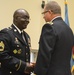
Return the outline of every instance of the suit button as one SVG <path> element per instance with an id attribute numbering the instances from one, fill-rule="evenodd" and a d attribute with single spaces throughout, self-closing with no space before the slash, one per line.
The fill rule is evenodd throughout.
<path id="1" fill-rule="evenodd" d="M 0 63 L 0 69 L 1 67 L 1 61 Z"/>
<path id="2" fill-rule="evenodd" d="M 28 53 L 25 54 L 28 55 Z"/>
<path id="3" fill-rule="evenodd" d="M 27 49 L 27 46 L 26 47 Z"/>
<path id="4" fill-rule="evenodd" d="M 25 60 L 28 61 L 28 59 Z"/>
<path id="5" fill-rule="evenodd" d="M 19 47 L 19 45 L 16 46 Z"/>
<path id="6" fill-rule="evenodd" d="M 13 71 L 10 71 L 10 75 L 12 72 Z"/>

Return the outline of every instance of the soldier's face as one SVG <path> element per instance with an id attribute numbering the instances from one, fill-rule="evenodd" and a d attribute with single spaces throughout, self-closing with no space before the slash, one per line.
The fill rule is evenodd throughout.
<path id="1" fill-rule="evenodd" d="M 17 18 L 17 25 L 20 30 L 25 29 L 26 29 L 28 24 L 29 24 L 29 18 L 30 18 L 28 14 L 27 13 L 24 13 L 20 14 Z"/>

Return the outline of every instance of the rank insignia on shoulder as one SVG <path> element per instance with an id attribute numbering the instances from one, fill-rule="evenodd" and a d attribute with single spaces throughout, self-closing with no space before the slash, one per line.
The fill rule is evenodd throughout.
<path id="1" fill-rule="evenodd" d="M 12 27 L 8 27 L 7 29 L 12 29 Z"/>
<path id="2" fill-rule="evenodd" d="M 15 48 L 15 50 L 13 50 L 13 53 L 16 54 L 18 52 Z"/>
<path id="3" fill-rule="evenodd" d="M 5 29 L 8 31 L 12 29 L 9 27 Z"/>
<path id="4" fill-rule="evenodd" d="M 4 45 L 3 41 L 0 41 L 0 51 L 4 51 Z"/>
<path id="5" fill-rule="evenodd" d="M 12 27 L 9 27 L 9 29 L 12 29 Z"/>
<path id="6" fill-rule="evenodd" d="M 47 24 L 53 25 L 53 22 L 51 21 L 46 23 L 49 23 Z"/>

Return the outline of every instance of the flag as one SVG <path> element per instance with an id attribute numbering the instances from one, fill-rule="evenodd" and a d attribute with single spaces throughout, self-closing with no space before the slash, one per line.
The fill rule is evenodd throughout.
<path id="1" fill-rule="evenodd" d="M 65 0 L 65 21 L 68 26 L 69 26 L 69 22 L 68 15 L 68 10 L 67 1 Z"/>
<path id="2" fill-rule="evenodd" d="M 65 1 L 65 23 L 69 26 L 71 24 L 69 24 L 68 11 L 68 5 L 66 0 Z M 74 45 L 72 49 L 72 54 L 70 63 L 71 67 L 71 73 L 73 73 L 74 71 Z"/>
<path id="3" fill-rule="evenodd" d="M 72 55 L 70 63 L 71 63 L 71 73 L 73 73 L 74 71 L 74 47 L 73 45 L 72 51 Z"/>

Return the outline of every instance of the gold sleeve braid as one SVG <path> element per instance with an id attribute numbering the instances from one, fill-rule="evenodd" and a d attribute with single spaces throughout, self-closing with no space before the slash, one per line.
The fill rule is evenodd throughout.
<path id="1" fill-rule="evenodd" d="M 21 64 L 21 59 L 19 65 L 16 70 L 17 72 L 20 68 Z"/>

